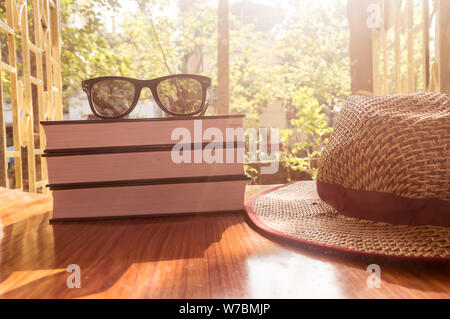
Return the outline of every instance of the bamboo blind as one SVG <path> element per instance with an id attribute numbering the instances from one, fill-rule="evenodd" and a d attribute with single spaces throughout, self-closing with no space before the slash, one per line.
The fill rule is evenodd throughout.
<path id="1" fill-rule="evenodd" d="M 438 40 L 437 28 L 438 10 L 438 0 L 377 0 L 381 14 L 381 27 L 373 29 L 373 66 L 374 90 L 376 95 L 381 95 L 397 93 L 408 93 L 420 91 L 439 91 Z"/>
<path id="2" fill-rule="evenodd" d="M 45 147 L 45 136 L 39 121 L 44 120 L 62 120 L 62 105 L 59 22 L 59 2 L 55 0 L 1 0 L 6 2 L 3 10 L 4 14 L 0 20 L 0 33 L 1 37 L 0 56 L 4 57 L 0 64 L 1 83 L 0 90 L 0 186 L 20 189 L 32 192 L 47 192 L 45 185 L 47 181 L 47 170 L 45 160 L 42 156 L 42 151 Z M 10 96 L 12 115 L 12 141 L 13 151 L 7 151 L 7 132 L 5 126 L 6 95 Z M 8 179 L 8 162 L 12 158 L 14 164 L 11 168 L 13 177 L 12 181 Z M 1 49 L 8 51 L 2 55 Z"/>

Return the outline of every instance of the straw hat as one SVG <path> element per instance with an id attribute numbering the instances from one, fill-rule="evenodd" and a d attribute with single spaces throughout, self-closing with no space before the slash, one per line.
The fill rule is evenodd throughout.
<path id="1" fill-rule="evenodd" d="M 351 96 L 340 113 L 334 130 L 320 160 L 317 181 L 296 182 L 273 189 L 253 197 L 246 202 L 246 209 L 251 220 L 256 226 L 273 235 L 328 249 L 336 249 L 354 253 L 404 258 L 428 259 L 450 261 L 450 95 L 434 93 L 407 94 L 379 97 Z"/>

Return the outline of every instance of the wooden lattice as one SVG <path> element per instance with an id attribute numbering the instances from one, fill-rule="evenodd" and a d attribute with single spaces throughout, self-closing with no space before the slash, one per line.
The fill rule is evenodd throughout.
<path id="1" fill-rule="evenodd" d="M 373 29 L 373 70 L 374 92 L 377 96 L 394 93 L 410 93 L 420 91 L 439 91 L 439 37 L 438 32 L 439 4 L 437 0 L 377 0 L 376 3 L 380 9 L 381 27 Z"/>
<path id="2" fill-rule="evenodd" d="M 0 66 L 1 81 L 0 96 L 0 186 L 20 189 L 32 192 L 46 192 L 47 174 L 45 159 L 41 157 L 45 144 L 45 136 L 39 121 L 44 120 L 62 120 L 62 105 L 59 22 L 59 3 L 55 0 L 1 0 L 7 2 L 2 5 L 3 16 L 0 22 L 0 34 L 1 38 L 0 57 L 2 56 L 2 49 L 8 51 L 3 56 Z M 7 131 L 5 125 L 6 95 L 10 96 L 12 117 L 12 151 L 7 151 Z M 13 178 L 8 180 L 8 165 L 11 174 Z M 8 91 L 5 84 L 8 83 Z"/>

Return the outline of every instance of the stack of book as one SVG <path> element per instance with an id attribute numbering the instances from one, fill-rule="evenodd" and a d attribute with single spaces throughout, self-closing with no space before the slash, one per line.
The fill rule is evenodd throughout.
<path id="1" fill-rule="evenodd" d="M 243 167 L 245 143 L 242 127 L 243 116 L 203 116 L 192 118 L 132 119 L 109 120 L 61 121 L 46 121 L 42 122 L 46 135 L 46 147 L 44 154 L 47 160 L 49 183 L 53 198 L 53 220 L 130 217 L 153 215 L 239 211 L 243 209 L 245 186 L 247 182 Z"/>

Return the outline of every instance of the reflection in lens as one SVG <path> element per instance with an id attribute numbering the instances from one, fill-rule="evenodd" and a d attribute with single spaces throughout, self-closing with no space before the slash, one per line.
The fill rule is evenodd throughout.
<path id="1" fill-rule="evenodd" d="M 157 89 L 158 96 L 165 108 L 174 113 L 179 114 L 189 114 L 197 112 L 201 110 L 202 105 L 203 93 L 202 86 L 198 80 L 191 78 L 183 78 L 173 78 L 162 81 L 158 84 Z"/>
<path id="2" fill-rule="evenodd" d="M 133 101 L 135 93 L 135 88 L 132 82 L 124 80 L 113 79 L 111 80 L 103 80 L 93 84 L 91 93 L 92 97 L 93 105 L 98 114 L 107 117 L 117 117 L 126 113 L 130 107 Z"/>

